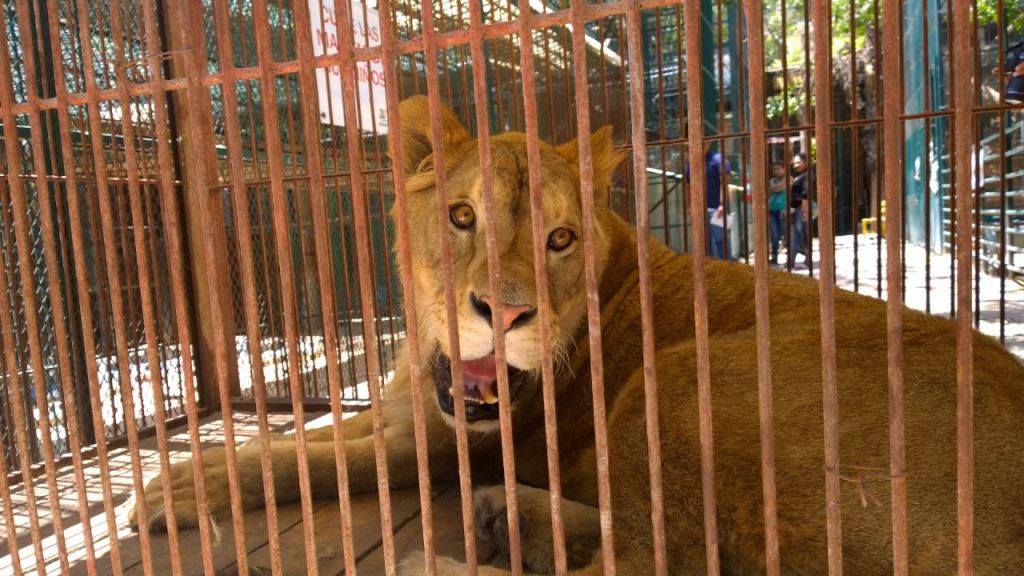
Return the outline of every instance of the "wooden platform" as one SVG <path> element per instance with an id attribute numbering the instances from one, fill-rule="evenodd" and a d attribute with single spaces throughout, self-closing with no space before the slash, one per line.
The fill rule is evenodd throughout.
<path id="1" fill-rule="evenodd" d="M 24 488 L 18 485 L 11 491 L 15 506 L 17 543 L 24 573 L 61 574 L 62 569 L 52 522 L 50 502 L 44 476 L 34 483 L 40 519 L 45 569 L 37 573 Z M 110 453 L 111 480 L 118 523 L 118 538 L 122 567 L 126 575 L 144 575 L 143 552 L 139 536 L 128 528 L 126 518 L 132 487 L 132 474 L 129 454 L 125 448 Z M 352 497 L 354 544 L 358 561 L 357 567 L 359 576 L 376 576 L 385 574 L 378 499 L 376 494 Z M 339 505 L 336 500 L 314 502 L 314 527 L 319 575 L 335 575 L 344 573 Z M 87 557 L 72 468 L 60 469 L 58 487 L 70 575 L 88 575 Z M 458 492 L 456 488 L 442 491 L 433 496 L 435 546 L 439 555 L 463 558 L 463 540 Z M 399 560 L 411 551 L 423 549 L 418 491 L 392 492 L 392 510 L 396 556 Z M 298 504 L 278 507 L 278 527 L 284 575 L 307 575 L 301 513 Z M 89 490 L 90 514 L 98 574 L 113 574 L 97 464 L 92 458 L 86 461 L 86 477 Z M 245 516 L 245 546 L 250 566 L 270 568 L 270 556 L 265 513 L 261 509 Z M 198 531 L 189 530 L 180 532 L 181 567 L 183 576 L 203 575 L 201 544 Z M 237 574 L 237 560 L 231 522 L 221 522 L 221 542 L 212 548 L 217 574 Z M 153 576 L 172 575 L 167 534 L 154 534 L 150 536 L 149 549 Z M 155 439 L 149 438 L 139 444 L 146 480 L 159 472 Z M 217 415 L 203 419 L 201 429 L 204 446 L 215 446 L 222 443 L 222 423 Z M 169 442 L 173 462 L 189 457 L 187 429 L 174 429 Z M 256 434 L 255 416 L 236 413 L 234 420 L 238 441 L 245 441 Z M 6 538 L 8 527 L 4 526 L 4 540 L 0 541 L 0 574 L 13 574 L 10 539 Z M 284 415 L 273 415 L 270 424 L 275 431 L 286 431 L 292 428 L 292 417 Z M 493 555 L 483 542 L 478 542 L 479 558 L 489 561 Z"/>

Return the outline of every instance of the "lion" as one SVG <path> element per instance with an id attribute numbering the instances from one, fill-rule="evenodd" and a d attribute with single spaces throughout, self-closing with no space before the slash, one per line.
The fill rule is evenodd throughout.
<path id="1" fill-rule="evenodd" d="M 502 301 L 524 567 L 531 574 L 554 572 L 540 370 L 539 334 L 528 189 L 526 139 L 522 133 L 506 133 L 490 138 L 502 283 L 499 294 L 489 293 L 478 144 L 449 108 L 441 112 L 450 219 L 439 231 L 433 155 L 426 98 L 413 97 L 400 105 L 402 148 L 395 156 L 406 169 L 411 251 L 431 475 L 435 483 L 454 483 L 458 476 L 447 321 L 438 233 L 450 234 L 467 426 L 470 436 L 476 529 L 506 552 L 507 521 L 502 469 L 491 309 L 496 297 Z M 837 373 L 841 462 L 850 468 L 824 469 L 821 346 L 817 283 L 810 278 L 769 272 L 771 350 L 780 554 L 783 574 L 827 573 L 825 486 L 829 473 L 845 479 L 841 499 L 844 568 L 847 574 L 871 575 L 892 573 L 886 315 L 884 302 L 838 289 L 835 298 Z M 607 127 L 591 136 L 596 221 L 593 242 L 599 291 L 615 561 L 618 573 L 633 576 L 654 573 L 636 230 L 608 208 L 607 189 L 621 157 Z M 549 331 L 556 365 L 555 387 L 564 520 L 571 573 L 578 576 L 603 574 L 588 333 L 578 144 L 539 145 L 551 311 Z M 706 271 L 719 547 L 723 574 L 761 574 L 765 570 L 753 270 L 744 264 L 708 261 Z M 910 571 L 916 574 L 954 574 L 957 554 L 956 405 L 956 331 L 953 321 L 903 310 L 906 455 Z M 692 260 L 648 236 L 653 297 L 668 571 L 674 575 L 706 573 L 698 423 Z M 975 468 L 975 573 L 1016 574 L 1024 563 L 1024 367 L 994 339 L 974 333 Z M 408 354 L 401 355 L 382 405 L 390 483 L 395 488 L 415 488 L 417 477 Z M 370 412 L 346 421 L 348 476 L 353 494 L 377 490 Z M 306 433 L 313 496 L 337 497 L 333 433 L 328 429 Z M 274 486 L 280 503 L 299 499 L 294 439 L 281 436 L 272 442 Z M 230 514 L 223 450 L 204 452 L 209 505 L 215 519 Z M 245 509 L 264 506 L 258 445 L 237 451 Z M 198 523 L 190 461 L 170 471 L 179 526 Z M 144 495 L 159 528 L 162 506 L 160 477 L 149 483 Z M 421 574 L 424 568 L 421 554 L 401 562 L 402 575 Z M 437 574 L 464 574 L 461 563 L 442 557 Z M 507 574 L 505 569 L 480 567 L 481 575 Z"/>

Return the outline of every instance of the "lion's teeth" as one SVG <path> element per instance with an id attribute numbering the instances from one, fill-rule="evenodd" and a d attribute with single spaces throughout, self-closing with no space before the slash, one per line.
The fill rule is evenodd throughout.
<path id="1" fill-rule="evenodd" d="M 482 400 L 487 404 L 493 405 L 498 402 L 498 397 L 494 393 L 493 388 L 489 386 L 484 386 L 482 392 Z"/>

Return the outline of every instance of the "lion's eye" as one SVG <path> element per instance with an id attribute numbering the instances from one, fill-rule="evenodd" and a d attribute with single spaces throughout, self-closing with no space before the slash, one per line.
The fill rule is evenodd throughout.
<path id="1" fill-rule="evenodd" d="M 554 251 L 562 251 L 568 248 L 576 238 L 576 236 L 574 232 L 566 228 L 558 228 L 551 232 L 548 239 L 548 248 Z"/>
<path id="2" fill-rule="evenodd" d="M 467 229 L 472 228 L 475 223 L 475 212 L 471 206 L 467 204 L 458 204 L 451 207 L 449 212 L 451 222 L 457 227 L 461 229 Z"/>

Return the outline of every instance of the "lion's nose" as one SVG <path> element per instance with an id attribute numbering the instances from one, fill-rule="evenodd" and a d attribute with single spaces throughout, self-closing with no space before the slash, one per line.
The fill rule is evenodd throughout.
<path id="1" fill-rule="evenodd" d="M 532 317 L 536 315 L 536 309 L 534 306 L 519 304 L 513 304 L 502 302 L 502 322 L 503 331 L 508 331 L 529 321 Z M 487 295 L 478 297 L 472 292 L 470 298 L 472 306 L 479 314 L 490 322 L 492 317 L 493 301 L 492 297 Z"/>

